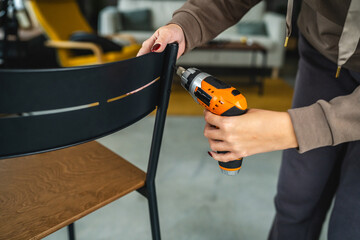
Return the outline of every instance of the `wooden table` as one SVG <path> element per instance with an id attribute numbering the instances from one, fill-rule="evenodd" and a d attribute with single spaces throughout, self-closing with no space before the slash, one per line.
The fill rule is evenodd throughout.
<path id="1" fill-rule="evenodd" d="M 259 95 L 262 95 L 264 90 L 263 78 L 257 79 L 258 75 L 261 75 L 259 69 L 256 65 L 257 59 L 257 53 L 261 53 L 263 57 L 262 65 L 261 68 L 264 69 L 266 68 L 267 50 L 265 47 L 260 44 L 255 42 L 250 44 L 249 42 L 233 41 L 211 41 L 195 49 L 200 50 L 210 50 L 241 51 L 246 51 L 251 52 L 251 64 L 249 69 L 250 75 L 250 80 L 249 84 L 253 85 L 257 85 L 259 88 Z"/>

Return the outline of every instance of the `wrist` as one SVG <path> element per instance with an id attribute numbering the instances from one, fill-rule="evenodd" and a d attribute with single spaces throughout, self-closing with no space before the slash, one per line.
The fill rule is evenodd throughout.
<path id="1" fill-rule="evenodd" d="M 285 146 L 285 148 L 283 149 L 294 148 L 298 147 L 298 143 L 297 141 L 295 132 L 290 115 L 288 112 L 283 112 L 284 115 L 283 120 L 284 118 L 283 123 L 284 129 L 283 127 L 284 132 L 284 136 L 285 142 L 284 140 Z"/>
<path id="2" fill-rule="evenodd" d="M 167 24 L 167 26 L 174 27 L 178 29 L 183 33 L 183 30 L 180 25 L 179 25 L 175 23 L 171 23 Z"/>

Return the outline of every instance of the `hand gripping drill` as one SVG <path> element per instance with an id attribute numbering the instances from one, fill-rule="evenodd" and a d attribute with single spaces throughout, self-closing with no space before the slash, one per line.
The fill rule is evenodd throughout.
<path id="1" fill-rule="evenodd" d="M 181 84 L 190 94 L 194 99 L 197 102 L 211 112 L 217 115 L 226 116 L 233 116 L 245 114 L 247 110 L 247 103 L 245 97 L 237 90 L 233 87 L 198 69 L 192 68 L 185 69 L 179 66 L 176 73 L 181 77 Z M 242 162 L 242 158 L 227 162 L 218 162 L 221 172 L 227 175 L 235 175 L 239 173 Z M 218 152 L 222 154 L 227 152 Z"/>

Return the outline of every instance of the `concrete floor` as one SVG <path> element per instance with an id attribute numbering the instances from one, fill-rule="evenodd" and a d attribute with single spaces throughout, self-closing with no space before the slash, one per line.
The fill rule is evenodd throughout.
<path id="1" fill-rule="evenodd" d="M 162 239 L 187 240 L 256 240 L 266 239 L 275 212 L 273 201 L 276 189 L 277 177 L 280 164 L 281 152 L 266 153 L 246 158 L 240 175 L 233 177 L 222 175 L 219 171 L 217 162 L 207 155 L 209 149 L 207 141 L 203 136 L 204 121 L 202 117 L 168 117 L 166 125 L 157 176 L 157 189 Z M 108 240 L 117 239 L 146 240 L 151 239 L 147 202 L 140 194 L 134 192 L 81 219 L 75 223 L 77 240 Z M 148 153 L 152 130 L 149 126 L 154 122 L 154 117 L 147 117 L 141 121 L 119 132 L 99 140 L 103 144 L 141 168 L 146 170 Z M 44 239 L 50 240 L 67 239 L 67 229 L 61 229 Z M 327 229 L 320 239 L 325 239 Z"/>

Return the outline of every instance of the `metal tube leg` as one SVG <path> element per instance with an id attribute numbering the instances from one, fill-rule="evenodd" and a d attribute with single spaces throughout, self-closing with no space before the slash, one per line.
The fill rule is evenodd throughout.
<path id="1" fill-rule="evenodd" d="M 70 223 L 72 224 L 69 224 L 67 228 L 68 228 L 68 234 L 69 240 L 75 240 L 75 234 L 74 223 Z"/>
<path id="2" fill-rule="evenodd" d="M 155 185 L 153 184 L 151 184 L 147 186 L 148 192 L 148 196 L 149 210 L 151 226 L 152 235 L 152 239 L 155 240 L 159 240 L 161 239 L 160 232 L 159 220 L 157 202 L 156 196 Z"/>

